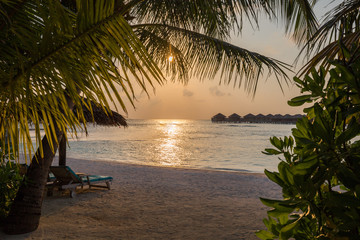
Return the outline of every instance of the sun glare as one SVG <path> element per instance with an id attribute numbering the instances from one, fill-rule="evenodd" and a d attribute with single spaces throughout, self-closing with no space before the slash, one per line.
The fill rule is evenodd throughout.
<path id="1" fill-rule="evenodd" d="M 159 127 L 163 135 L 159 139 L 158 143 L 155 147 L 154 153 L 157 155 L 156 158 L 158 160 L 158 164 L 162 166 L 173 166 L 173 167 L 182 165 L 184 158 L 184 153 L 182 147 L 184 130 L 183 126 L 186 121 L 180 120 L 160 120 Z"/>
<path id="2" fill-rule="evenodd" d="M 175 59 L 174 58 L 171 54 L 168 59 L 170 63 L 171 62 Z"/>

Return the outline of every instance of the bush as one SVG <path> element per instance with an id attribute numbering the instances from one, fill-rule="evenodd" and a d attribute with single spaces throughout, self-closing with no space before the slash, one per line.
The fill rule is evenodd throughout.
<path id="1" fill-rule="evenodd" d="M 4 220 L 8 214 L 12 203 L 20 186 L 23 177 L 20 173 L 20 166 L 14 162 L 12 154 L 6 154 L 0 147 L 0 154 L 2 158 L 0 160 L 0 223 Z M 3 149 L 8 149 L 7 146 Z"/>
<path id="2" fill-rule="evenodd" d="M 263 239 L 360 239 L 360 142 L 358 137 L 360 132 L 359 116 L 360 112 L 360 66 L 359 55 L 345 53 L 345 56 L 342 61 L 334 62 L 331 70 L 327 71 L 321 68 L 318 72 L 314 70 L 302 80 L 294 78 L 303 95 L 293 98 L 288 104 L 292 106 L 299 106 L 305 103 L 313 103 L 310 107 L 303 109 L 307 116 L 297 121 L 296 126 L 292 131 L 292 137 L 281 138 L 273 137 L 269 140 L 275 148 L 265 149 L 264 153 L 270 155 L 282 155 L 283 157 L 278 165 L 278 172 L 264 171 L 268 178 L 282 187 L 283 199 L 279 200 L 261 199 L 262 203 L 272 208 L 268 213 L 268 218 L 263 220 L 268 230 L 257 231 L 257 236 Z"/>

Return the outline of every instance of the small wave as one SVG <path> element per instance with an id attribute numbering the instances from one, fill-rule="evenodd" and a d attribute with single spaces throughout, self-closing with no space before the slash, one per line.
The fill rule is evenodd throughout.
<path id="1" fill-rule="evenodd" d="M 226 168 L 209 168 L 211 169 L 223 171 L 228 171 L 243 172 L 251 172 L 251 171 L 244 169 L 240 169 Z"/>
<path id="2" fill-rule="evenodd" d="M 238 123 L 240 124 L 228 124 L 223 126 L 230 127 L 242 127 L 240 128 L 247 127 L 245 128 L 249 127 L 254 128 L 258 127 L 258 126 L 254 124 L 255 125 L 249 124 L 244 124 Z"/>

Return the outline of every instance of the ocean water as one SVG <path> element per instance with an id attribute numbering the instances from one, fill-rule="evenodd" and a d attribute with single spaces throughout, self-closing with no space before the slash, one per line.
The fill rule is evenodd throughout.
<path id="1" fill-rule="evenodd" d="M 220 124 L 212 123 L 208 120 L 128 120 L 129 127 L 105 127 L 88 125 L 88 136 L 80 134 L 78 139 L 69 140 L 70 147 L 67 152 L 67 157 L 89 160 L 103 160 L 155 166 L 174 167 L 236 171 L 262 172 L 266 169 L 276 171 L 279 160 L 276 156 L 268 156 L 261 153 L 265 148 L 272 147 L 268 139 L 272 136 L 289 136 L 294 125 L 278 124 L 234 124 L 228 123 Z"/>

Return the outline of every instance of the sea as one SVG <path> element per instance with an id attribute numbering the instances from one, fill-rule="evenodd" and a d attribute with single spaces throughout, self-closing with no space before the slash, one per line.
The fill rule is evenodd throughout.
<path id="1" fill-rule="evenodd" d="M 264 172 L 265 168 L 271 171 L 277 170 L 277 166 L 280 160 L 277 156 L 269 156 L 262 153 L 265 148 L 272 147 L 268 139 L 273 136 L 282 137 L 291 135 L 291 130 L 295 125 L 287 124 L 229 123 L 213 123 L 209 120 L 133 120 L 129 119 L 127 127 L 109 127 L 88 125 L 88 136 L 84 133 L 78 134 L 78 138 L 69 140 L 69 147 L 67 151 L 67 157 L 88 160 L 113 161 L 115 162 L 167 167 L 205 169 L 231 171 Z"/>

